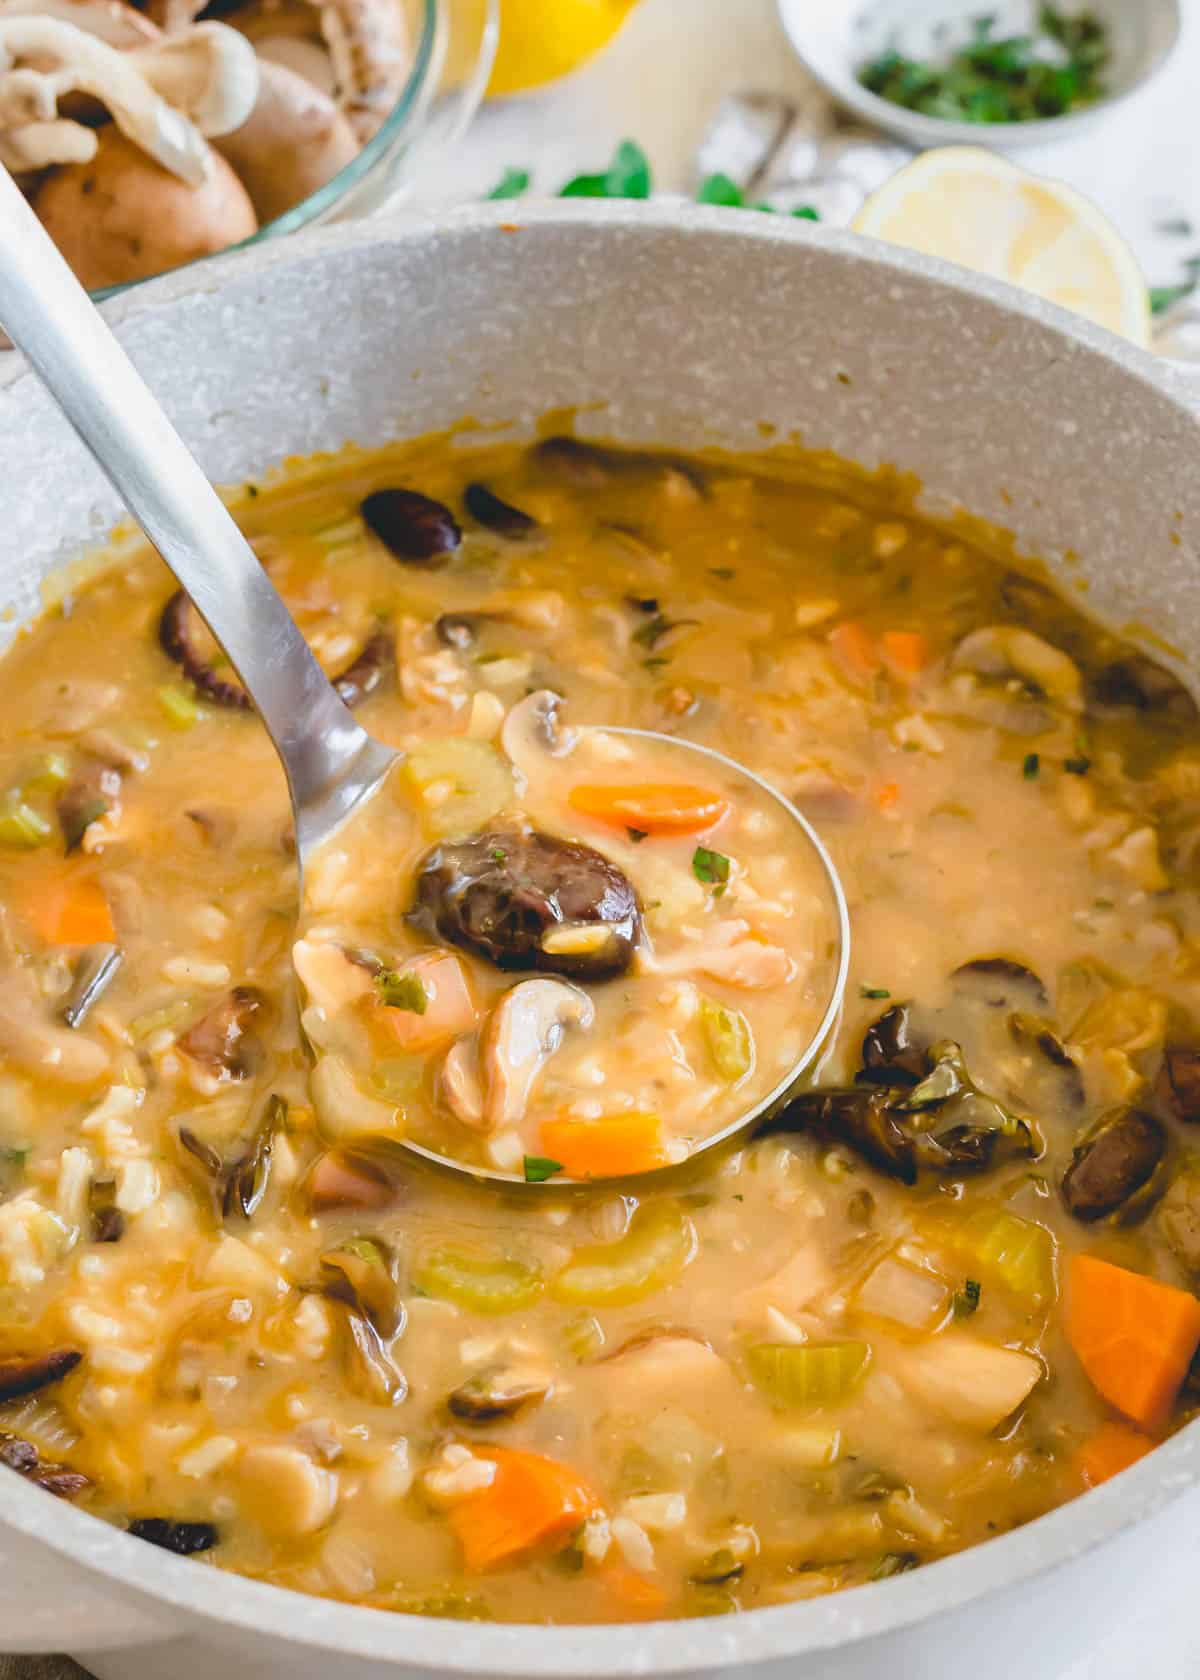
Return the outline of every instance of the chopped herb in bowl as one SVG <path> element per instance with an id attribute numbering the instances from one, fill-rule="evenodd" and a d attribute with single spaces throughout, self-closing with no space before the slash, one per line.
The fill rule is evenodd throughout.
<path id="1" fill-rule="evenodd" d="M 1017 123 L 1055 118 L 1097 103 L 1109 91 L 1104 77 L 1112 56 L 1107 24 L 1092 12 L 1069 14 L 1050 3 L 1039 6 L 1033 27 L 1020 34 L 997 34 L 993 15 L 982 15 L 970 20 L 968 40 L 940 60 L 911 58 L 894 44 L 858 69 L 858 80 L 868 91 L 900 107 L 946 121 L 982 123 Z"/>

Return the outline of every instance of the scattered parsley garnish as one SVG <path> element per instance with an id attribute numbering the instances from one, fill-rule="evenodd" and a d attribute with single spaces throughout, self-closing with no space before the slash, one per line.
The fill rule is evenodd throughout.
<path id="1" fill-rule="evenodd" d="M 698 621 L 694 619 L 671 620 L 659 611 L 655 611 L 652 617 L 633 632 L 632 638 L 633 642 L 648 649 L 654 649 L 659 641 L 675 629 L 696 624 Z"/>
<path id="2" fill-rule="evenodd" d="M 898 106 L 938 119 L 979 123 L 1015 123 L 1056 117 L 1093 105 L 1107 93 L 1105 75 L 1111 56 L 1108 25 L 1092 11 L 1069 15 L 1050 3 L 1039 7 L 1036 32 L 997 36 L 993 16 L 975 17 L 970 38 L 941 63 L 912 59 L 894 44 L 858 70 L 858 80 L 869 91 Z"/>
<path id="3" fill-rule="evenodd" d="M 920 1558 L 914 1553 L 908 1552 L 884 1553 L 874 1567 L 869 1578 L 873 1582 L 888 1579 L 912 1571 L 920 1566 Z"/>
<path id="4" fill-rule="evenodd" d="M 424 1016 L 428 1006 L 428 994 L 420 979 L 413 974 L 403 974 L 385 968 L 375 975 L 375 983 L 382 1001 L 386 1006 Z"/>
<path id="5" fill-rule="evenodd" d="M 642 842 L 648 835 L 648 831 L 641 830 L 633 827 L 627 827 L 627 833 L 630 841 L 636 844 Z"/>
<path id="6" fill-rule="evenodd" d="M 541 1183 L 563 1170 L 562 1164 L 549 1158 L 525 1155 L 523 1161 L 524 1181 L 531 1183 Z"/>
<path id="7" fill-rule="evenodd" d="M 655 597 L 640 597 L 629 595 L 625 598 L 629 605 L 638 611 L 650 614 L 656 614 L 659 610 L 659 600 Z"/>
<path id="8" fill-rule="evenodd" d="M 954 1318 L 961 1319 L 972 1316 L 978 1309 L 981 1297 L 981 1284 L 978 1280 L 967 1278 L 960 1290 L 955 1293 L 953 1301 Z"/>
<path id="9" fill-rule="evenodd" d="M 1038 776 L 1040 767 L 1040 759 L 1038 753 L 1030 752 L 1025 757 L 1023 764 L 1023 775 L 1026 780 L 1033 780 Z"/>
<path id="10" fill-rule="evenodd" d="M 619 143 L 607 168 L 602 172 L 577 175 L 564 184 L 557 197 L 647 200 L 653 192 L 652 170 L 645 152 L 636 142 L 626 138 Z M 697 189 L 696 198 L 699 203 L 775 213 L 774 206 L 763 202 L 747 201 L 741 188 L 728 175 L 717 173 L 706 177 Z M 529 170 L 508 167 L 487 197 L 494 201 L 521 197 L 530 187 L 531 177 Z M 820 213 L 814 206 L 806 204 L 786 212 L 797 219 L 820 221 Z"/>
<path id="11" fill-rule="evenodd" d="M 1070 774 L 1080 776 L 1086 775 L 1091 767 L 1091 760 L 1084 756 L 1067 758 L 1063 763 L 1063 770 Z"/>
<path id="12" fill-rule="evenodd" d="M 494 848 L 491 852 L 490 856 L 492 861 L 497 864 L 503 864 L 507 859 L 507 854 L 502 848 Z"/>
<path id="13" fill-rule="evenodd" d="M 531 179 L 530 171 L 508 167 L 495 187 L 487 194 L 487 198 L 494 201 L 512 199 L 522 196 L 529 187 Z"/>
<path id="14" fill-rule="evenodd" d="M 885 988 L 868 986 L 864 984 L 859 986 L 860 998 L 872 1000 L 885 1000 L 891 997 L 890 989 Z"/>
<path id="15" fill-rule="evenodd" d="M 644 669 L 652 672 L 669 664 L 670 660 L 668 656 L 662 655 L 657 655 L 646 659 L 642 663 Z"/>
<path id="16" fill-rule="evenodd" d="M 732 580 L 736 575 L 735 569 L 731 567 L 723 567 L 709 567 L 710 574 L 715 577 L 724 581 Z"/>
<path id="17" fill-rule="evenodd" d="M 692 871 L 697 880 L 704 884 L 715 885 L 720 891 L 728 881 L 730 870 L 730 858 L 720 853 L 697 845 L 692 856 Z"/>

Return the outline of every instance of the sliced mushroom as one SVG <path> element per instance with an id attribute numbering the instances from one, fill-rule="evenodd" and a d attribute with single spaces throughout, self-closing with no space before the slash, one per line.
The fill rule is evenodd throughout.
<path id="1" fill-rule="evenodd" d="M 447 613 L 439 616 L 434 625 L 435 636 L 441 645 L 462 652 L 470 651 L 476 644 L 483 615 L 475 613 Z"/>
<path id="2" fill-rule="evenodd" d="M 367 1317 L 351 1306 L 338 1302 L 337 1309 L 341 1315 L 352 1386 L 371 1402 L 391 1405 L 400 1404 L 407 1397 L 408 1387 L 404 1373 L 396 1364 L 385 1342 Z"/>
<path id="3" fill-rule="evenodd" d="M 323 1287 L 326 1294 L 351 1306 L 366 1317 L 384 1341 L 391 1341 L 402 1331 L 405 1321 L 405 1310 L 396 1284 L 392 1259 L 386 1247 L 375 1238 L 355 1237 L 321 1256 Z"/>
<path id="4" fill-rule="evenodd" d="M 849 1090 L 807 1092 L 792 1099 L 763 1125 L 759 1134 L 806 1132 L 824 1141 L 846 1144 L 874 1167 L 910 1186 L 918 1181 L 917 1141 L 908 1123 L 894 1111 L 887 1091 L 858 1088 Z"/>
<path id="5" fill-rule="evenodd" d="M 214 144 L 245 186 L 260 222 L 271 222 L 331 181 L 358 153 L 359 146 L 350 125 L 333 100 L 303 76 L 280 64 L 259 60 L 256 102 L 248 116 L 234 129 L 223 132 Z"/>
<path id="6" fill-rule="evenodd" d="M 864 1038 L 862 1048 L 862 1069 L 856 1077 L 862 1083 L 913 1086 L 928 1072 L 927 1045 L 914 1037 L 909 1004 L 895 1004 L 870 1026 Z"/>
<path id="7" fill-rule="evenodd" d="M 40 1354 L 24 1356 L 0 1356 L 0 1404 L 38 1391 L 60 1381 L 77 1367 L 82 1358 L 81 1353 L 73 1349 L 56 1349 Z"/>
<path id="8" fill-rule="evenodd" d="M 529 1406 L 544 1401 L 552 1391 L 553 1379 L 549 1373 L 532 1368 L 507 1365 L 478 1373 L 460 1384 L 447 1398 L 447 1408 L 455 1418 L 474 1423 L 492 1422 L 504 1418 L 512 1418 Z"/>
<path id="9" fill-rule="evenodd" d="M 80 847 L 91 824 L 118 810 L 122 784 L 121 772 L 101 759 L 87 758 L 77 766 L 58 798 L 56 810 L 68 855 Z"/>
<path id="10" fill-rule="evenodd" d="M 1103 668 L 1090 683 L 1091 699 L 1102 706 L 1129 708 L 1158 713 L 1184 724 L 1195 723 L 1200 713 L 1195 698 L 1173 673 L 1144 655 L 1131 654 Z"/>
<path id="11" fill-rule="evenodd" d="M 57 117 L 58 101 L 69 93 L 84 93 L 101 102 L 126 138 L 162 167 L 196 188 L 204 184 L 209 150 L 196 127 L 159 96 L 126 55 L 72 24 L 51 16 L 0 16 L 0 149 L 7 159 L 16 152 L 15 168 L 35 168 L 21 155 L 20 130 L 29 122 L 64 130 L 79 127 Z M 97 151 L 94 135 L 86 159 L 76 150 L 69 161 L 90 161 Z M 65 161 L 56 157 L 45 157 L 42 162 Z M 17 75 L 22 66 L 28 74 Z"/>
<path id="12" fill-rule="evenodd" d="M 385 488 L 368 495 L 361 505 L 362 516 L 368 527 L 397 559 L 432 569 L 446 565 L 451 555 L 461 544 L 461 531 L 450 510 L 440 503 L 418 492 L 402 488 Z"/>
<path id="13" fill-rule="evenodd" d="M 1076 1149 L 1071 1164 L 1062 1181 L 1063 1198 L 1073 1216 L 1084 1222 L 1093 1222 L 1117 1211 L 1151 1180 L 1165 1153 L 1167 1138 L 1161 1122 L 1146 1112 L 1131 1107 L 1103 1117 Z"/>
<path id="14" fill-rule="evenodd" d="M 994 625 L 972 632 L 955 649 L 951 663 L 954 670 L 969 670 L 988 679 L 1016 681 L 1036 695 L 1073 713 L 1083 709 L 1083 684 L 1078 668 L 1068 656 L 1029 630 L 1013 625 Z"/>
<path id="15" fill-rule="evenodd" d="M 377 1144 L 334 1148 L 319 1157 L 309 1176 L 307 1188 L 311 1209 L 316 1214 L 341 1211 L 378 1212 L 392 1206 L 403 1197 L 407 1183 L 403 1153 L 397 1146 L 380 1139 Z"/>
<path id="16" fill-rule="evenodd" d="M 518 1123 L 524 1116 L 538 1076 L 571 1027 L 587 1030 L 594 1023 L 595 1008 L 585 993 L 561 980 L 535 979 L 518 983 L 496 1004 L 481 1041 L 481 1061 L 485 1077 L 484 1125 L 490 1131 Z"/>
<path id="17" fill-rule="evenodd" d="M 25 15 L 48 17 L 77 27 L 113 48 L 125 51 L 150 44 L 161 39 L 161 33 L 152 20 L 122 0 L 0 0 L 0 18 Z"/>
<path id="18" fill-rule="evenodd" d="M 0 1432 L 0 1465 L 14 1471 L 36 1485 L 60 1498 L 73 1499 L 92 1485 L 90 1477 L 65 1465 L 42 1459 L 38 1449 L 31 1442 Z"/>
<path id="19" fill-rule="evenodd" d="M 1164 1047 L 1162 1067 L 1155 1084 L 1156 1095 L 1174 1117 L 1182 1122 L 1191 1124 L 1200 1122 L 1200 1048 L 1192 1045 L 1172 1044 Z"/>
<path id="20" fill-rule="evenodd" d="M 204 22 L 128 54 L 128 61 L 143 75 L 151 87 L 168 105 L 185 115 L 205 137 L 223 136 L 241 127 L 250 117 L 259 95 L 260 68 L 253 46 L 236 30 L 217 22 Z"/>
<path id="21" fill-rule="evenodd" d="M 555 435 L 538 441 L 531 451 L 535 464 L 543 471 L 575 489 L 586 490 L 602 488 L 609 484 L 625 460 L 618 453 L 568 435 Z"/>
<path id="22" fill-rule="evenodd" d="M 211 1549 L 219 1543 L 220 1535 L 216 1525 L 208 1522 L 184 1521 L 152 1517 L 133 1519 L 128 1526 L 128 1532 L 138 1538 L 178 1556 L 192 1556 Z"/>
<path id="23" fill-rule="evenodd" d="M 248 1221 L 255 1214 L 265 1194 L 268 1185 L 276 1137 L 286 1124 L 288 1105 L 283 1098 L 273 1094 L 268 1100 L 261 1119 L 248 1148 L 225 1168 L 222 1198 L 222 1211 L 227 1219 L 237 1212 Z"/>
<path id="24" fill-rule="evenodd" d="M 380 627 L 369 638 L 358 655 L 342 673 L 332 679 L 333 686 L 345 704 L 352 709 L 384 686 L 395 673 L 395 651 L 393 637 L 386 628 Z"/>
<path id="25" fill-rule="evenodd" d="M 538 970 L 591 981 L 613 978 L 628 969 L 642 929 L 635 889 L 619 867 L 591 847 L 534 831 L 495 829 L 433 849 L 422 862 L 418 872 L 413 920 L 429 932 L 472 951 L 505 970 Z M 603 937 L 586 947 L 555 951 L 552 934 L 564 926 L 600 929 Z"/>
<path id="26" fill-rule="evenodd" d="M 240 986 L 230 991 L 225 998 L 178 1039 L 177 1049 L 188 1056 L 210 1075 L 223 1080 L 243 1080 L 252 1073 L 257 1062 L 258 1046 L 251 1032 L 252 1025 L 264 1007 L 264 996 L 255 988 Z"/>
<path id="27" fill-rule="evenodd" d="M 562 698 L 551 690 L 543 689 L 531 693 L 511 707 L 501 728 L 500 744 L 515 768 L 531 783 L 544 776 L 552 760 L 568 754 L 575 744 L 576 735 L 564 726 L 561 716 Z"/>
<path id="28" fill-rule="evenodd" d="M 483 1130 L 485 1123 L 485 1102 L 479 1064 L 477 1040 L 473 1036 L 460 1039 L 448 1052 L 442 1067 L 439 1082 L 439 1093 L 456 1118 L 464 1125 L 473 1130 Z"/>
<path id="29" fill-rule="evenodd" d="M 1022 963 L 1006 956 L 973 959 L 953 970 L 951 978 L 957 990 L 968 992 L 993 1008 L 1016 1008 L 1022 996 L 1041 1008 L 1047 1007 L 1049 1000 L 1045 986 L 1035 973 Z"/>
<path id="30" fill-rule="evenodd" d="M 1086 1092 L 1082 1073 L 1060 1040 L 1045 1020 L 1018 1011 L 1009 1016 L 1008 1024 L 1010 1036 L 1018 1046 L 1037 1051 L 1059 1074 L 1062 1091 L 1072 1107 L 1082 1107 L 1086 1099 Z"/>
<path id="31" fill-rule="evenodd" d="M 485 484 L 477 481 L 468 484 L 464 492 L 464 504 L 471 517 L 487 528 L 509 538 L 518 539 L 525 537 L 538 528 L 538 521 L 532 516 L 500 498 Z"/>

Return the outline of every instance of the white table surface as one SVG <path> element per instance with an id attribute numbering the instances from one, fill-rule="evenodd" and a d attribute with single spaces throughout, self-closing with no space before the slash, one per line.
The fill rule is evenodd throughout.
<path id="1" fill-rule="evenodd" d="M 487 192 L 508 165 L 531 168 L 536 190 L 552 192 L 574 173 L 602 168 L 620 138 L 637 138 L 650 156 L 659 190 L 689 192 L 694 185 L 693 159 L 700 137 L 724 94 L 737 89 L 797 95 L 805 82 L 776 17 L 773 0 L 644 0 L 610 50 L 569 80 L 531 96 L 486 106 L 462 146 L 424 182 L 421 201 L 478 198 Z M 1182 51 L 1164 76 L 1092 134 L 1016 155 L 1029 166 L 1057 176 L 1092 196 L 1114 218 L 1134 245 L 1152 284 L 1173 283 L 1181 260 L 1200 248 L 1200 0 L 1186 0 L 1187 26 Z M 1103 1649 L 1092 1649 L 1082 1626 L 1079 1655 L 1067 1671 L 1048 1675 L 1016 1629 L 1014 1668 L 1027 1680 L 1200 1680 L 1200 1618 L 1192 1614 L 1200 1576 L 1200 1498 L 1199 1494 L 1176 1510 L 1176 1544 L 1157 1547 L 1147 1562 L 1138 1611 Z M 80 1673 L 67 1663 L 0 1656 L 0 1680 L 57 1680 Z M 1192 239 L 1160 232 L 1162 222 L 1183 217 L 1197 230 Z"/>

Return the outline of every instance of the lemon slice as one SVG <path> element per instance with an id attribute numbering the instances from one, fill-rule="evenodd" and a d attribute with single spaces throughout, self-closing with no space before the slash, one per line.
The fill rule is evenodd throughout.
<path id="1" fill-rule="evenodd" d="M 863 204 L 853 225 L 857 231 L 945 259 L 1023 287 L 1146 347 L 1150 341 L 1149 291 L 1134 254 L 1106 216 L 1086 198 L 1062 184 L 1033 174 L 989 151 L 965 146 L 928 151 L 895 174 Z"/>
<path id="2" fill-rule="evenodd" d="M 489 97 L 522 92 L 564 76 L 593 56 L 615 35 L 637 0 L 502 0 L 499 44 L 488 91 Z"/>

